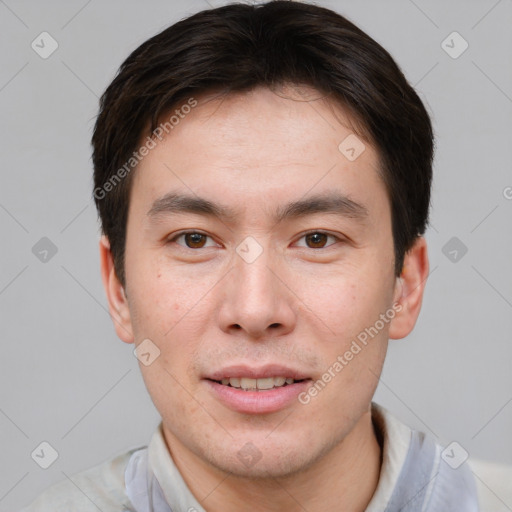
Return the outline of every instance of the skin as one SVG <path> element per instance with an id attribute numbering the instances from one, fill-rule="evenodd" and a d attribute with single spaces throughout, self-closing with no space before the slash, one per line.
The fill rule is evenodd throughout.
<path id="1" fill-rule="evenodd" d="M 139 364 L 147 389 L 162 418 L 164 436 L 171 455 L 190 489 L 207 511 L 364 511 L 380 479 L 381 452 L 371 421 L 370 406 L 384 362 L 389 338 L 403 338 L 412 330 L 419 313 L 429 266 L 425 239 L 420 236 L 404 260 L 407 271 L 395 277 L 390 205 L 384 184 L 378 174 L 378 154 L 367 140 L 365 152 L 350 162 L 337 147 L 353 130 L 344 110 L 321 99 L 306 101 L 290 87 L 284 95 L 259 87 L 249 93 L 231 95 L 222 100 L 206 96 L 198 97 L 199 105 L 140 162 L 133 180 L 127 227 L 126 256 L 126 290 L 117 279 L 107 238 L 100 241 L 102 276 L 116 333 L 124 342 L 138 344 L 149 337 L 161 353 L 149 366 Z M 221 403 L 201 377 L 228 364 L 260 365 L 277 362 L 304 371 L 316 382 L 350 346 L 353 340 L 395 304 L 402 309 L 306 406 L 297 400 L 276 412 L 261 414 L 239 413 Z M 321 212 L 276 223 L 271 214 L 278 205 L 334 190 L 365 206 L 368 216 L 362 220 Z M 152 221 L 148 213 L 154 201 L 168 192 L 189 193 L 232 208 L 236 214 L 229 220 L 189 213 L 173 213 Z M 249 235 L 261 245 L 262 253 L 250 264 L 240 257 L 235 248 Z M 249 468 L 236 455 L 250 441 L 262 458 Z M 182 238 L 171 240 L 182 230 L 196 230 L 208 237 Z M 312 242 L 303 232 L 317 229 L 339 238 L 317 236 Z"/>

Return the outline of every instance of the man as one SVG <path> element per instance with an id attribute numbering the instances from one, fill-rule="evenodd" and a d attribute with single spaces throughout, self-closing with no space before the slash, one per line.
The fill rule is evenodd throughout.
<path id="1" fill-rule="evenodd" d="M 162 420 L 148 447 L 135 448 L 50 489 L 25 510 L 180 511 L 474 511 L 494 508 L 486 481 L 473 475 L 491 475 L 503 503 L 511 499 L 506 470 L 477 463 L 454 468 L 441 458 L 442 448 L 426 435 L 410 429 L 372 401 L 385 358 L 388 341 L 409 335 L 419 314 L 429 267 L 424 234 L 428 221 L 432 172 L 433 140 L 431 123 L 422 103 L 388 53 L 353 24 L 330 10 L 303 3 L 275 1 L 259 6 L 236 4 L 199 13 L 153 36 L 130 55 L 103 96 L 93 138 L 95 198 L 104 231 L 100 244 L 102 277 L 117 334 L 124 342 L 135 344 L 145 384 Z"/>

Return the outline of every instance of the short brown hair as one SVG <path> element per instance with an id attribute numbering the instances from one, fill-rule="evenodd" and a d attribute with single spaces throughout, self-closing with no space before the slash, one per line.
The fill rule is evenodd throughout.
<path id="1" fill-rule="evenodd" d="M 124 259 L 128 208 L 133 172 L 119 173 L 133 155 L 143 137 L 151 135 L 165 112 L 199 94 L 215 90 L 225 94 L 248 91 L 258 86 L 273 88 L 280 84 L 305 84 L 328 96 L 347 110 L 360 127 L 361 135 L 375 145 L 380 158 L 380 172 L 386 187 L 391 205 L 396 275 L 400 275 L 405 254 L 412 246 L 416 238 L 424 233 L 428 222 L 434 144 L 431 122 L 424 105 L 388 52 L 369 36 L 345 18 L 331 10 L 314 5 L 286 0 L 275 0 L 261 5 L 233 4 L 200 12 L 174 24 L 142 44 L 122 64 L 115 78 L 101 97 L 100 108 L 93 135 L 94 197 L 101 221 L 102 230 L 109 240 L 117 276 L 125 284 Z M 110 184 L 107 194 L 105 184 Z"/>

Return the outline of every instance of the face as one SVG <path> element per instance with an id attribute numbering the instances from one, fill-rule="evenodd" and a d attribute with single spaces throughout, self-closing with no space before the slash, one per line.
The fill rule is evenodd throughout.
<path id="1" fill-rule="evenodd" d="M 104 240 L 104 278 L 118 334 L 126 342 L 151 348 L 151 365 L 139 364 L 146 386 L 162 418 L 165 437 L 171 449 L 190 454 L 206 465 L 242 476 L 285 476 L 310 466 L 346 438 L 370 406 L 384 360 L 389 336 L 402 337 L 412 328 L 417 310 L 397 303 L 403 299 L 403 283 L 393 275 L 394 257 L 389 199 L 378 171 L 378 156 L 371 144 L 352 138 L 348 148 L 339 144 L 354 133 L 342 110 L 321 100 L 308 102 L 290 89 L 286 98 L 261 87 L 249 93 L 229 96 L 223 100 L 197 97 L 198 103 L 139 164 L 132 185 L 126 237 L 126 296 L 116 279 Z"/>

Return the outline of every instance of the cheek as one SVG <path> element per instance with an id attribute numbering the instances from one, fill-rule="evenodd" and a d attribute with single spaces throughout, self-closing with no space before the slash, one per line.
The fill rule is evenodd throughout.
<path id="1" fill-rule="evenodd" d="M 176 330 L 182 329 L 191 323 L 196 324 L 193 319 L 201 312 L 202 299 L 210 288 L 214 285 L 213 276 L 197 276 L 194 270 L 183 265 L 172 265 L 163 257 L 154 258 L 148 257 L 145 261 L 141 259 L 133 262 L 130 275 L 130 284 L 136 292 L 130 304 L 135 331 L 147 337 L 161 337 L 170 335 Z"/>
<path id="2" fill-rule="evenodd" d="M 325 335 L 325 339 L 335 341 L 337 345 L 348 343 L 366 328 L 370 327 L 388 307 L 388 296 L 390 292 L 382 286 L 383 282 L 377 279 L 359 272 L 345 273 L 341 271 L 337 274 L 333 272 L 325 276 L 318 274 L 312 278 L 303 278 L 299 296 L 304 298 L 304 314 L 316 319 L 316 323 Z"/>
<path id="3" fill-rule="evenodd" d="M 205 410 L 197 401 L 191 398 L 189 382 L 184 382 L 182 375 L 175 375 L 172 366 L 165 362 L 161 362 L 161 367 L 156 366 L 150 370 L 151 366 L 141 370 L 145 384 L 149 394 L 156 408 L 161 415 L 166 425 L 172 425 L 172 430 L 176 432 L 190 430 L 190 423 L 206 424 L 209 419 Z M 152 364 L 156 365 L 156 361 Z"/>

